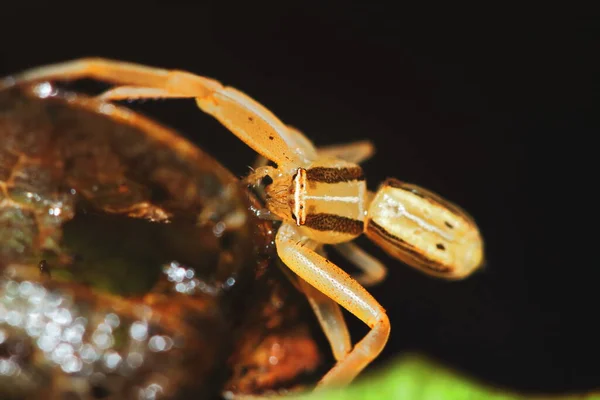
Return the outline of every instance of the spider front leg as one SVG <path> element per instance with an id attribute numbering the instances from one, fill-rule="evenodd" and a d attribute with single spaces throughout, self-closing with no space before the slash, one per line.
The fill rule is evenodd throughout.
<path id="1" fill-rule="evenodd" d="M 250 147 L 258 153 L 277 164 L 279 168 L 288 169 L 307 163 L 309 160 L 288 131 L 287 127 L 268 109 L 247 95 L 236 89 L 222 85 L 219 81 L 193 74 L 185 71 L 171 70 L 100 58 L 89 58 L 76 60 L 35 68 L 4 79 L 0 81 L 0 88 L 15 85 L 57 80 L 73 80 L 89 78 L 114 84 L 119 86 L 101 95 L 105 101 L 126 99 L 163 98 L 194 98 L 199 108 L 216 119 Z"/>
<path id="2" fill-rule="evenodd" d="M 342 311 L 338 303 L 312 286 L 292 272 L 288 267 L 280 263 L 279 265 L 286 276 L 299 291 L 305 294 L 331 347 L 335 360 L 339 362 L 352 348 L 350 336 Z M 326 258 L 326 254 L 322 245 L 310 240 L 306 240 L 305 245 L 314 250 L 321 256 Z"/>
<path id="3" fill-rule="evenodd" d="M 276 242 L 277 252 L 282 261 L 303 280 L 338 303 L 360 319 L 371 328 L 368 334 L 322 378 L 317 387 L 321 388 L 348 384 L 371 362 L 379 355 L 387 342 L 390 332 L 390 323 L 385 311 L 381 305 L 353 278 L 334 264 L 308 247 L 302 245 L 303 239 L 294 226 L 284 222 L 277 233 Z"/>

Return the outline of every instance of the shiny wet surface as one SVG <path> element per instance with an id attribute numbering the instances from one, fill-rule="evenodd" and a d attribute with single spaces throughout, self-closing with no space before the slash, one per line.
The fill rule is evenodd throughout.
<path id="1" fill-rule="evenodd" d="M 224 390 L 251 393 L 288 386 L 300 378 L 307 383 L 322 364 L 310 325 L 303 320 L 306 304 L 275 267 L 270 268 L 272 229 L 266 222 L 255 220 L 249 208 L 249 199 L 232 175 L 211 158 L 175 134 L 139 116 L 79 96 L 56 92 L 55 87 L 40 85 L 31 90 L 12 89 L 0 91 L 0 305 L 0 393 L 3 398 L 134 398 L 216 398 Z"/>

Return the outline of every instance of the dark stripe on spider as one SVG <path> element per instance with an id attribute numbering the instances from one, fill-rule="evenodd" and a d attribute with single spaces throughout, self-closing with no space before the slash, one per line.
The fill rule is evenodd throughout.
<path id="1" fill-rule="evenodd" d="M 383 186 L 397 188 L 409 192 L 423 199 L 436 206 L 440 206 L 449 210 L 457 216 L 470 220 L 469 224 L 473 224 L 472 219 L 462 208 L 451 202 L 445 200 L 438 194 L 416 187 L 411 187 L 407 184 L 394 178 L 388 178 L 383 184 Z M 445 225 L 452 229 L 454 228 L 453 224 L 445 220 Z"/>
<path id="2" fill-rule="evenodd" d="M 342 182 L 357 181 L 361 181 L 365 180 L 364 174 L 362 168 L 358 167 L 340 168 L 319 167 L 315 167 L 306 170 L 307 178 L 308 181 L 328 183 L 330 184 Z"/>
<path id="3" fill-rule="evenodd" d="M 452 269 L 442 264 L 424 256 L 423 254 L 415 250 L 414 246 L 402 239 L 390 233 L 374 221 L 372 220 L 368 222 L 367 231 L 375 232 L 378 236 L 382 237 L 396 246 L 402 249 L 402 251 L 419 261 L 423 268 L 426 268 L 436 272 L 447 273 L 452 272 Z"/>
<path id="4" fill-rule="evenodd" d="M 318 231 L 329 231 L 352 234 L 358 235 L 362 233 L 364 228 L 364 222 L 362 221 L 349 218 L 333 214 L 321 213 L 311 214 L 306 215 L 306 219 L 304 225 L 305 226 Z"/>
<path id="5" fill-rule="evenodd" d="M 426 198 L 426 196 L 425 195 L 414 188 L 409 188 L 407 184 L 401 181 L 394 178 L 388 178 L 383 184 L 383 186 L 387 186 L 404 190 L 414 194 L 422 198 Z"/>

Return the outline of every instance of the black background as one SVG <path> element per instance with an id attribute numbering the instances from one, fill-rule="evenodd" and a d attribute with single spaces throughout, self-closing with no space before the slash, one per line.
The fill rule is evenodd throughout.
<path id="1" fill-rule="evenodd" d="M 553 175 L 551 185 L 538 189 L 539 176 L 532 172 L 565 160 L 562 155 L 547 161 L 536 157 L 550 141 L 567 140 L 575 132 L 590 130 L 584 119 L 593 112 L 588 74 L 598 49 L 595 32 L 576 23 L 573 28 L 554 26 L 543 27 L 528 19 L 521 24 L 499 18 L 499 22 L 482 21 L 472 27 L 448 16 L 440 21 L 397 14 L 388 6 L 353 6 L 343 2 L 303 5 L 260 6 L 249 4 L 208 4 L 195 7 L 142 5 L 135 9 L 90 3 L 87 9 L 49 7 L 4 9 L 0 29 L 0 76 L 38 65 L 86 56 L 101 56 L 189 71 L 214 78 L 245 91 L 321 145 L 371 138 L 379 149 L 375 157 L 364 165 L 372 189 L 389 175 L 432 189 L 467 209 L 479 223 L 485 238 L 488 262 L 486 269 L 465 281 L 448 283 L 429 278 L 387 257 L 363 237 L 358 242 L 389 265 L 388 281 L 371 291 L 391 315 L 392 329 L 390 342 L 375 367 L 407 351 L 419 351 L 488 382 L 514 389 L 553 392 L 584 390 L 600 386 L 600 354 L 598 344 L 595 262 L 576 265 L 558 261 L 557 253 L 564 245 L 560 235 L 549 235 L 558 211 L 546 206 L 555 193 L 568 186 L 568 179 Z M 197 111 L 192 101 L 161 101 L 131 105 L 180 130 L 240 176 L 246 174 L 255 154 L 212 119 Z M 358 321 L 351 320 L 355 340 L 366 331 Z"/>

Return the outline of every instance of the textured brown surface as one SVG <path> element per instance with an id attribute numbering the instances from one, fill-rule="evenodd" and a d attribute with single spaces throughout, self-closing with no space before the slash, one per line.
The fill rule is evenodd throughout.
<path id="1" fill-rule="evenodd" d="M 321 360 L 307 324 L 301 318 L 307 311 L 306 302 L 276 268 L 269 268 L 273 237 L 269 223 L 257 221 L 248 210 L 247 195 L 239 189 L 237 180 L 214 160 L 176 134 L 136 114 L 80 96 L 62 93 L 43 100 L 29 90 L 12 89 L 0 91 L 0 322 L 0 360 L 6 373 L 0 376 L 0 398 L 90 398 L 136 398 L 141 394 L 162 393 L 163 398 L 215 398 L 226 386 L 249 394 L 293 384 L 295 378 L 313 372 Z M 89 348 L 95 349 L 96 357 L 84 357 Z M 268 360 L 278 356 L 279 368 Z M 80 330 L 80 337 L 73 339 L 72 331 Z M 55 308 L 41 310 L 40 303 Z M 239 374 L 244 368 L 252 373 Z"/>
<path id="2" fill-rule="evenodd" d="M 320 349 L 314 338 L 314 327 L 306 323 L 307 317 L 310 312 L 300 294 L 283 275 L 279 269 L 271 268 L 263 275 L 257 278 L 250 296 L 252 300 L 239 331 L 240 340 L 236 340 L 234 351 L 229 360 L 233 373 L 224 389 L 233 393 L 263 393 L 281 390 L 300 390 L 305 389 L 317 380 L 325 365 Z"/>

